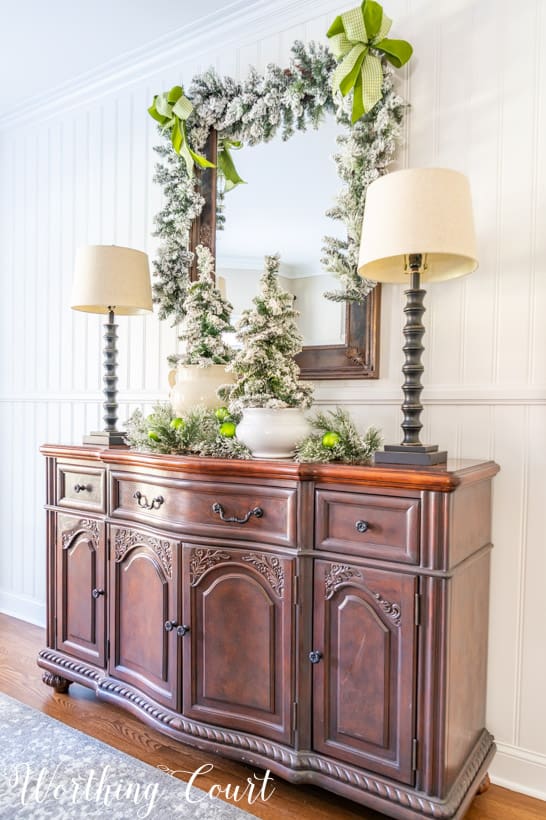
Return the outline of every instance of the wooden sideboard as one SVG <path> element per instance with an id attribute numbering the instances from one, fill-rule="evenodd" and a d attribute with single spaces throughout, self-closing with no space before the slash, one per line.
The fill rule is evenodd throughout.
<path id="1" fill-rule="evenodd" d="M 494 463 L 465 461 L 432 468 L 360 467 L 269 461 L 239 461 L 153 455 L 122 449 L 44 445 L 47 469 L 48 608 L 47 647 L 38 654 L 45 682 L 64 693 L 73 680 L 95 689 L 97 697 L 117 703 L 160 731 L 187 744 L 247 762 L 293 782 L 316 784 L 395 818 L 461 818 L 485 777 L 495 746 L 485 726 L 485 703 L 490 552 L 491 480 L 499 468 Z"/>

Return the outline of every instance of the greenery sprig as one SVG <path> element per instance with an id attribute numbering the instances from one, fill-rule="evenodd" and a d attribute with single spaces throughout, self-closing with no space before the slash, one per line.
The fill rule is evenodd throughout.
<path id="1" fill-rule="evenodd" d="M 247 447 L 235 437 L 236 425 L 239 418 L 230 416 L 225 407 L 212 410 L 197 407 L 178 417 L 169 403 L 159 403 L 154 406 L 151 414 L 145 416 L 140 410 L 136 410 L 126 422 L 128 443 L 135 449 L 164 454 L 188 454 L 221 458 L 250 459 L 251 454 Z"/>
<path id="2" fill-rule="evenodd" d="M 315 431 L 302 441 L 296 449 L 295 460 L 299 462 L 313 462 L 320 463 L 337 461 L 350 464 L 370 464 L 374 453 L 382 445 L 382 434 L 376 427 L 371 427 L 363 434 L 359 433 L 354 423 L 347 412 L 340 408 L 330 411 L 317 411 L 315 417 L 309 420 Z"/>

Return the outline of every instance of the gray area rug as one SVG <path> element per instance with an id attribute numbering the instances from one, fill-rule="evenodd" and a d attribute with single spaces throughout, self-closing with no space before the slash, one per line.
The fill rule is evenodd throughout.
<path id="1" fill-rule="evenodd" d="M 192 820 L 248 820 L 254 816 L 239 808 L 217 798 L 162 771 L 125 754 L 5 695 L 0 694 L 0 818 L 15 820 L 21 818 L 67 820 L 82 818 L 111 818 L 115 820 L 188 818 Z"/>

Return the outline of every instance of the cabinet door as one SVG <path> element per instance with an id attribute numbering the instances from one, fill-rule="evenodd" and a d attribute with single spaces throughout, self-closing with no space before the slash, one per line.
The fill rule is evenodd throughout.
<path id="1" fill-rule="evenodd" d="M 416 576 L 320 560 L 315 562 L 314 645 L 310 659 L 313 663 L 313 724 L 314 748 L 330 756 L 407 783 L 413 782 L 412 753 L 414 730 L 416 636 L 415 611 Z"/>
<path id="2" fill-rule="evenodd" d="M 56 541 L 56 645 L 59 650 L 100 667 L 104 667 L 106 638 L 105 633 L 105 547 L 104 524 L 94 519 L 65 514 L 57 516 Z"/>
<path id="3" fill-rule="evenodd" d="M 293 667 L 293 593 L 294 560 L 258 550 L 197 547 L 184 545 L 184 623 L 190 629 L 183 641 L 184 662 L 183 711 L 188 717 L 289 743 L 292 739 Z"/>
<path id="4" fill-rule="evenodd" d="M 136 687 L 160 703 L 174 709 L 178 707 L 178 639 L 176 630 L 178 625 L 178 548 L 176 542 L 148 534 L 132 528 L 111 527 L 110 584 L 111 591 L 110 620 L 111 651 L 109 669 L 111 675 Z"/>

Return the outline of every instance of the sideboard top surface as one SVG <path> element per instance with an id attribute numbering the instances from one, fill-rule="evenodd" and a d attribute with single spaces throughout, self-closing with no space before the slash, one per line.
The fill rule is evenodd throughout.
<path id="1" fill-rule="evenodd" d="M 461 485 L 489 479 L 497 473 L 499 468 L 495 462 L 474 460 L 449 460 L 447 464 L 431 467 L 383 466 L 366 466 L 335 463 L 298 463 L 286 460 L 238 460 L 180 455 L 163 455 L 138 451 L 127 448 L 111 448 L 82 445 L 43 444 L 40 451 L 44 456 L 120 465 L 155 470 L 162 470 L 204 477 L 227 477 L 265 479 L 311 480 L 318 483 L 363 485 L 377 487 L 451 492 Z"/>

